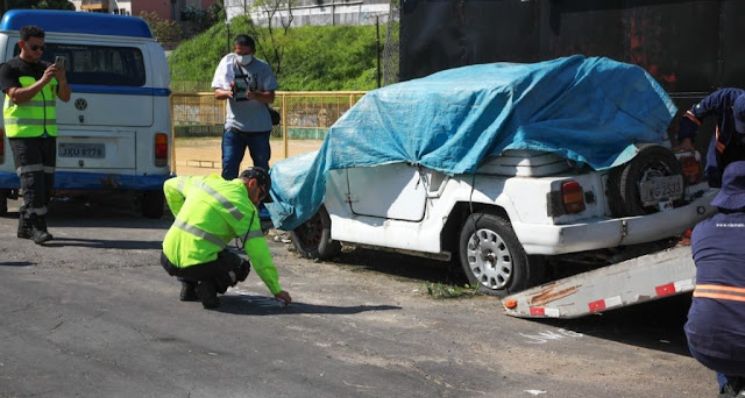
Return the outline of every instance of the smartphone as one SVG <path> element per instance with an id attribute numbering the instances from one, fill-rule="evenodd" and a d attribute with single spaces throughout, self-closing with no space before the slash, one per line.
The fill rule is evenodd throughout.
<path id="1" fill-rule="evenodd" d="M 54 62 L 55 66 L 59 69 L 64 69 L 65 67 L 65 58 L 61 56 L 56 56 Z"/>

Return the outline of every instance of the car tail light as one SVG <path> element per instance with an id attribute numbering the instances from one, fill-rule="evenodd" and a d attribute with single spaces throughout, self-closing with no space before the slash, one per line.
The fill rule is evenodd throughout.
<path id="1" fill-rule="evenodd" d="M 155 160 L 155 167 L 164 167 L 168 165 L 168 138 L 167 134 L 163 133 L 156 133 L 155 136 L 154 146 Z"/>
<path id="2" fill-rule="evenodd" d="M 584 193 L 582 187 L 578 182 L 571 180 L 562 183 L 561 188 L 561 199 L 566 214 L 579 213 L 585 209 Z"/>
<path id="3" fill-rule="evenodd" d="M 681 165 L 683 176 L 687 184 L 692 185 L 701 182 L 703 176 L 701 162 L 701 157 L 699 151 L 692 151 L 677 153 L 676 156 Z"/>
<path id="4" fill-rule="evenodd" d="M 5 133 L 4 129 L 0 129 L 0 164 L 4 164 L 5 152 Z"/>

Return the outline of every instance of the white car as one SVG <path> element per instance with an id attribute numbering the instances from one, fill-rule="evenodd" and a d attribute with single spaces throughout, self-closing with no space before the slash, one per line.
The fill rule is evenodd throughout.
<path id="1" fill-rule="evenodd" d="M 542 281 L 547 257 L 577 253 L 585 257 L 603 253 L 603 249 L 649 243 L 678 235 L 714 211 L 708 204 L 715 193 L 700 181 L 700 167 L 694 157 L 679 158 L 664 144 L 640 145 L 638 154 L 629 162 L 607 171 L 594 171 L 588 167 L 580 168 L 566 160 L 550 153 L 525 151 L 507 151 L 500 156 L 487 158 L 474 175 L 448 176 L 435 171 L 402 163 L 330 171 L 327 183 L 324 204 L 316 215 L 292 232 L 293 242 L 299 253 L 307 257 L 328 259 L 337 255 L 343 243 L 423 255 L 443 260 L 458 258 L 469 281 L 483 292 L 500 296 L 521 290 Z"/>

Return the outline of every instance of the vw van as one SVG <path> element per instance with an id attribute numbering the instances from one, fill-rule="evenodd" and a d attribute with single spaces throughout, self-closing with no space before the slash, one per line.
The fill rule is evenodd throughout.
<path id="1" fill-rule="evenodd" d="M 44 10 L 12 10 L 5 13 L 0 23 L 0 63 L 19 55 L 19 29 L 27 25 L 37 25 L 46 32 L 44 60 L 52 63 L 57 56 L 64 57 L 72 95 L 69 102 L 57 101 L 57 166 L 55 174 L 55 191 L 110 190 L 135 192 L 141 200 L 143 216 L 154 218 L 162 217 L 164 204 L 162 184 L 171 174 L 171 149 L 173 144 L 169 100 L 169 72 L 164 50 L 156 41 L 145 21 L 136 17 L 91 13 Z M 13 157 L 4 129 L 0 129 L 0 214 L 7 213 L 7 199 L 17 197 L 19 188 Z"/>

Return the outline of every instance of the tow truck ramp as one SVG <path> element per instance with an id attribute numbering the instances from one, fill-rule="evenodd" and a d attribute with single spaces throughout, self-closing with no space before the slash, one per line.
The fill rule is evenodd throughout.
<path id="1" fill-rule="evenodd" d="M 659 299 L 693 291 L 695 283 L 695 266 L 692 259 L 690 246 L 679 246 L 668 250 L 642 256 L 539 286 L 505 297 L 502 303 L 508 315 L 525 318 L 575 318 L 626 306 Z"/>

